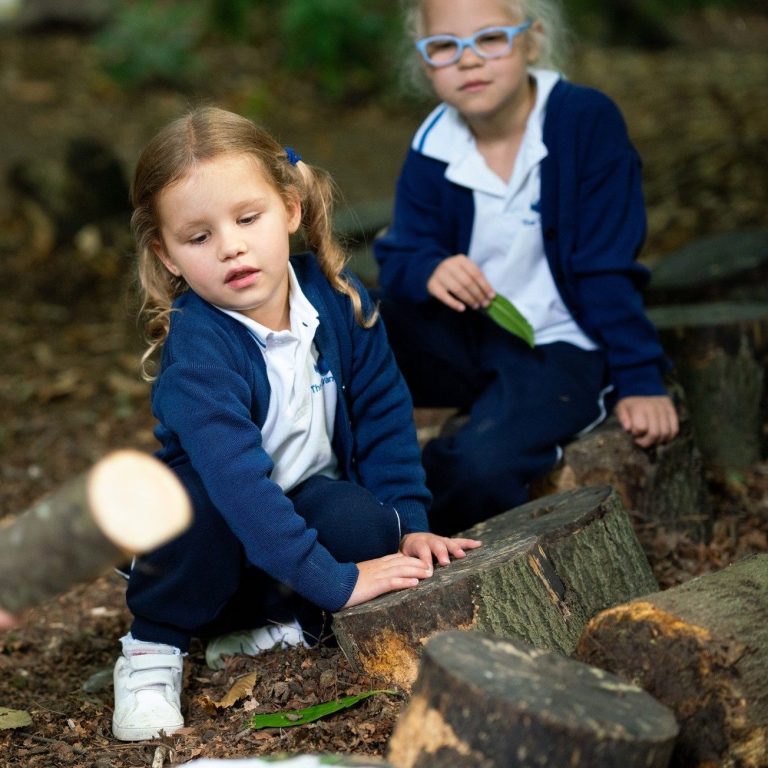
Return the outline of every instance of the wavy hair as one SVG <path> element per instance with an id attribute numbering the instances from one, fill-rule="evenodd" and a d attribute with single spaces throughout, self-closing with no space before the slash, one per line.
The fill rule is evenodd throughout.
<path id="1" fill-rule="evenodd" d="M 173 300 L 188 288 L 184 279 L 171 274 L 156 255 L 153 247 L 161 239 L 157 204 L 159 195 L 164 189 L 183 178 L 196 165 L 225 154 L 245 154 L 255 159 L 267 182 L 272 184 L 286 205 L 299 200 L 302 212 L 301 228 L 306 244 L 316 255 L 322 271 L 334 289 L 348 296 L 352 303 L 356 320 L 363 327 L 370 327 L 377 321 L 378 311 L 365 315 L 360 294 L 343 272 L 347 257 L 333 233 L 332 220 L 336 189 L 331 177 L 325 170 L 300 162 L 294 163 L 285 148 L 263 128 L 244 117 L 222 109 L 208 106 L 196 109 L 165 126 L 148 143 L 139 157 L 132 181 L 130 193 L 133 210 L 131 225 L 138 252 L 138 277 L 142 295 L 140 314 L 144 321 L 147 348 L 142 357 L 142 375 L 147 381 L 154 378 L 148 371 L 149 361 L 162 346 L 168 336 Z"/>

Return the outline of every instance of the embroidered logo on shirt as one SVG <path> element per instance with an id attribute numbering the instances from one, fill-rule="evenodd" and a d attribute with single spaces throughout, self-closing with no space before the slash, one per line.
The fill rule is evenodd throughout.
<path id="1" fill-rule="evenodd" d="M 522 221 L 523 225 L 528 226 L 536 226 L 539 222 L 538 218 L 533 218 L 523 217 Z M 541 206 L 540 205 L 540 200 L 535 202 L 531 203 L 530 210 L 535 214 L 539 215 Z"/>
<path id="2" fill-rule="evenodd" d="M 322 374 L 317 364 L 313 366 L 316 374 L 320 375 L 320 384 L 311 384 L 310 389 L 313 394 L 320 392 L 324 385 L 334 383 L 335 380 L 333 374 L 329 371 Z"/>

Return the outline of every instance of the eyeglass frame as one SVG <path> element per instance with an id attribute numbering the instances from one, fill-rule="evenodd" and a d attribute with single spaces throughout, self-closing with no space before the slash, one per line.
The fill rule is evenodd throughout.
<path id="1" fill-rule="evenodd" d="M 444 34 L 434 35 L 422 38 L 415 42 L 415 46 L 428 66 L 440 68 L 456 64 L 461 58 L 466 48 L 471 48 L 476 55 L 483 59 L 491 59 L 503 57 L 511 51 L 516 37 L 530 28 L 533 22 L 529 19 L 519 25 L 502 25 L 486 27 L 467 37 L 462 38 L 456 35 Z M 493 31 L 503 31 L 507 37 L 507 49 L 501 53 L 489 55 L 479 50 L 476 44 L 478 37 Z M 426 49 L 429 44 L 436 41 L 454 42 L 457 46 L 457 52 L 451 60 L 443 62 L 437 64 L 430 60 Z"/>

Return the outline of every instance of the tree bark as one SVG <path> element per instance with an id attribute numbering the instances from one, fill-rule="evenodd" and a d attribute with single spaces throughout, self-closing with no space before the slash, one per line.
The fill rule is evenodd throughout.
<path id="1" fill-rule="evenodd" d="M 685 392 L 697 444 L 707 465 L 722 469 L 742 469 L 760 461 L 764 454 L 764 436 L 762 430 L 768 408 L 766 388 L 766 371 L 768 364 L 768 302 L 762 303 L 720 303 L 655 307 L 649 310 L 649 315 L 656 326 L 663 346 L 675 365 L 678 378 Z"/>
<path id="2" fill-rule="evenodd" d="M 149 551 L 182 532 L 191 520 L 190 505 L 185 491 L 172 472 L 151 456 L 131 449 L 109 453 L 87 472 L 75 478 L 0 528 L 0 607 L 14 613 L 51 598 L 76 584 L 93 579 L 131 555 Z"/>
<path id="3" fill-rule="evenodd" d="M 586 621 L 602 609 L 659 588 L 618 495 L 608 487 L 592 487 L 559 494 L 532 502 L 475 525 L 466 535 L 482 540 L 483 546 L 435 574 L 415 588 L 389 594 L 368 603 L 335 613 L 333 626 L 337 641 L 354 667 L 408 689 L 416 677 L 419 657 L 424 643 L 437 632 L 453 629 L 484 631 L 570 654 Z"/>
<path id="4" fill-rule="evenodd" d="M 453 631 L 437 635 L 427 642 L 409 703 L 399 717 L 390 741 L 387 759 L 396 768 L 441 768 L 446 765 L 467 768 L 533 768 L 541 766 L 568 766 L 572 768 L 666 768 L 678 728 L 672 713 L 641 689 L 607 673 L 552 652 L 538 650 L 524 644 L 478 633 Z"/>
<path id="5" fill-rule="evenodd" d="M 755 768 L 768 766 L 768 554 L 749 557 L 721 571 L 705 575 L 678 586 L 605 611 L 590 621 L 584 630 L 575 654 L 577 658 L 639 685 L 674 711 L 681 727 L 671 764 L 680 768 Z"/>
<path id="6" fill-rule="evenodd" d="M 687 532 L 694 540 L 703 540 L 710 534 L 712 522 L 712 508 L 707 491 L 701 454 L 694 442 L 690 421 L 682 419 L 680 434 L 668 444 L 646 449 L 638 447 L 613 415 L 597 428 L 567 445 L 557 468 L 532 484 L 531 493 L 533 498 L 586 486 L 607 484 L 615 488 L 627 510 L 631 511 L 638 524 L 646 526 L 662 526 L 670 530 Z"/>

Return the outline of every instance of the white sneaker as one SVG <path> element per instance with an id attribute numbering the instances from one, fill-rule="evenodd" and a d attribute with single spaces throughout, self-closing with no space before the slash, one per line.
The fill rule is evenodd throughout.
<path id="1" fill-rule="evenodd" d="M 121 741 L 135 741 L 149 739 L 159 736 L 161 731 L 168 735 L 183 727 L 184 723 L 180 708 L 180 698 L 183 663 L 183 658 L 179 649 L 166 645 L 124 641 L 123 655 L 117 660 L 114 670 L 114 687 L 115 703 L 112 725 L 113 736 Z"/>
<path id="2" fill-rule="evenodd" d="M 223 657 L 238 654 L 255 656 L 278 645 L 283 647 L 296 646 L 308 647 L 302 629 L 295 619 L 292 623 L 278 624 L 276 623 L 250 630 L 239 631 L 213 638 L 207 645 L 205 656 L 208 667 L 212 669 L 222 669 L 224 665 Z"/>

